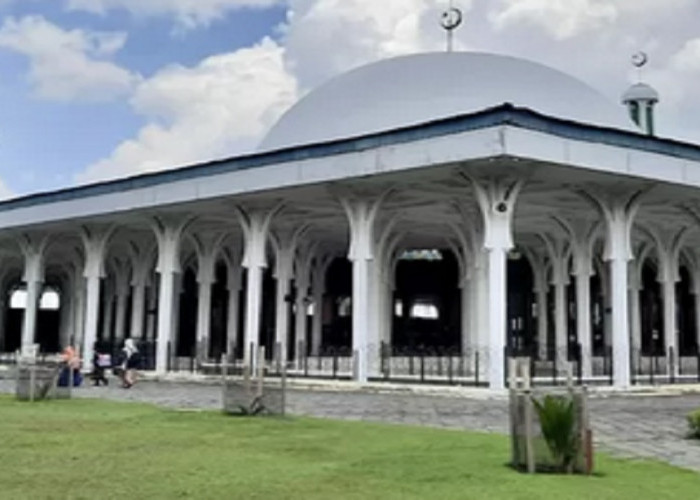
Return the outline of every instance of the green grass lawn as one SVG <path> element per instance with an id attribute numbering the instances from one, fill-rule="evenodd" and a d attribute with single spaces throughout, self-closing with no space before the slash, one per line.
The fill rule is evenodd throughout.
<path id="1" fill-rule="evenodd" d="M 587 477 L 518 474 L 506 466 L 509 450 L 507 437 L 435 429 L 302 419 L 240 419 L 213 412 L 175 412 L 148 406 L 84 400 L 60 401 L 30 404 L 0 397 L 0 499 L 168 499 L 187 498 L 210 499 L 474 499 L 478 500 L 521 499 L 630 499 L 635 500 L 692 499 L 700 492 L 700 475 L 658 463 L 615 460 L 604 456 L 597 457 L 597 476 Z"/>

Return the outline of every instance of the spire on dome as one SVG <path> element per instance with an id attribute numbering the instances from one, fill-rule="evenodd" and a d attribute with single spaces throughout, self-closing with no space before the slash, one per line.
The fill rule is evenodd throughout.
<path id="1" fill-rule="evenodd" d="M 441 19 L 441 25 L 447 34 L 447 52 L 453 52 L 453 47 L 454 31 L 463 23 L 463 14 L 462 10 L 454 6 L 453 0 L 450 0 L 448 9 L 443 12 Z"/>
<path id="2" fill-rule="evenodd" d="M 643 52 L 639 52 L 632 57 L 632 63 L 639 71 L 639 81 L 630 87 L 622 96 L 622 103 L 627 106 L 631 119 L 645 132 L 650 135 L 654 135 L 654 110 L 656 105 L 659 101 L 659 93 L 649 85 L 641 81 L 641 69 L 648 64 L 648 58 L 647 54 Z"/>

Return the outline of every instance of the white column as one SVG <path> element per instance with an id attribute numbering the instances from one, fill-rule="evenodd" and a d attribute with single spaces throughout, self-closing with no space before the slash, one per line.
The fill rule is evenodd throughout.
<path id="1" fill-rule="evenodd" d="M 295 341 L 297 366 L 301 366 L 300 362 L 307 353 L 301 352 L 299 348 L 303 341 L 304 349 L 308 349 L 307 342 L 308 335 L 307 300 L 309 284 L 308 274 L 303 270 L 297 273 L 296 285 L 295 322 Z"/>
<path id="2" fill-rule="evenodd" d="M 232 343 L 238 343 L 239 311 L 242 272 L 242 268 L 230 261 L 228 271 L 227 287 L 229 292 L 228 299 L 227 332 L 227 353 Z M 236 353 L 230 352 L 231 357 Z"/>
<path id="3" fill-rule="evenodd" d="M 557 279 L 553 282 L 555 297 L 555 338 L 556 350 L 555 354 L 558 358 L 559 366 L 562 366 L 567 359 L 568 335 L 567 308 L 568 304 L 567 297 L 567 290 L 568 280 Z"/>
<path id="4" fill-rule="evenodd" d="M 97 228 L 83 227 L 81 234 L 85 250 L 85 267 L 83 272 L 85 296 L 85 305 L 83 335 L 83 347 L 82 360 L 84 368 L 92 366 L 92 359 L 94 351 L 94 346 L 98 336 L 99 320 L 100 290 L 102 279 L 105 275 L 104 260 L 107 242 L 112 232 L 112 228 Z"/>
<path id="5" fill-rule="evenodd" d="M 353 330 L 352 334 L 353 342 L 353 348 L 358 357 L 357 362 L 357 372 L 355 375 L 357 381 L 362 383 L 367 381 L 368 375 L 367 345 L 368 341 L 369 317 L 369 305 L 368 301 L 369 293 L 369 260 L 365 258 L 359 257 L 352 260 L 353 264 L 352 317 Z"/>
<path id="6" fill-rule="evenodd" d="M 255 353 L 258 348 L 261 323 L 262 303 L 262 287 L 263 271 L 264 267 L 257 265 L 248 265 L 247 271 L 246 312 L 244 330 L 244 342 L 243 349 L 245 362 L 248 366 L 255 367 Z"/>
<path id="7" fill-rule="evenodd" d="M 373 272 L 371 264 L 374 258 L 374 226 L 377 214 L 384 199 L 389 194 L 388 192 L 373 201 L 366 199 L 343 199 L 341 202 L 348 218 L 350 229 L 350 246 L 348 258 L 352 264 L 352 328 L 353 350 L 357 356 L 355 362 L 355 381 L 362 383 L 367 382 L 369 375 L 369 345 L 370 339 L 376 339 L 376 326 L 369 303 L 373 290 L 371 283 Z"/>
<path id="8" fill-rule="evenodd" d="M 663 306 L 663 328 L 665 344 L 665 352 L 667 357 L 674 367 L 675 375 L 678 375 L 678 340 L 676 306 L 676 281 L 673 279 L 662 279 L 661 282 Z M 671 360 L 670 356 L 670 352 L 674 352 Z"/>
<path id="9" fill-rule="evenodd" d="M 154 231 L 158 244 L 158 262 L 156 270 L 159 275 L 159 284 L 157 330 L 156 367 L 156 372 L 161 374 L 167 372 L 168 362 L 168 347 L 174 336 L 178 312 L 179 298 L 175 296 L 177 291 L 176 283 L 177 275 L 181 272 L 180 261 L 180 243 L 182 234 L 191 219 L 177 221 L 154 218 Z"/>
<path id="10" fill-rule="evenodd" d="M 591 317 L 590 290 L 591 273 L 581 271 L 575 274 L 576 292 L 576 317 L 577 339 L 581 348 L 581 360 L 582 364 L 581 369 L 583 378 L 592 376 L 592 350 Z"/>
<path id="11" fill-rule="evenodd" d="M 536 295 L 537 311 L 538 344 L 540 359 L 546 359 L 547 355 L 548 333 L 548 304 L 547 300 L 548 296 L 548 287 L 545 280 L 542 282 L 537 284 L 535 291 Z"/>
<path id="12" fill-rule="evenodd" d="M 642 342 L 641 331 L 641 317 L 640 296 L 642 279 L 641 278 L 642 269 L 645 255 L 641 255 L 638 259 L 638 262 L 630 262 L 629 269 L 629 306 L 631 337 L 631 349 L 633 353 L 637 353 L 639 358 L 641 355 Z"/>
<path id="13" fill-rule="evenodd" d="M 597 195 L 587 194 L 590 200 L 597 204 L 604 218 L 607 230 L 606 245 L 604 257 L 609 264 L 610 284 L 610 295 L 612 310 L 613 382 L 616 387 L 625 388 L 631 385 L 629 308 L 628 303 L 628 277 L 629 262 L 633 259 L 631 233 L 634 219 L 639 208 L 639 197 L 641 193 L 637 193 L 629 197 L 622 197 L 617 194 L 606 199 L 596 198 Z"/>
<path id="14" fill-rule="evenodd" d="M 197 325 L 197 339 L 198 349 L 203 350 L 197 354 L 204 357 L 204 359 L 208 358 L 211 327 L 211 316 L 212 290 L 213 280 L 211 276 L 200 276 L 198 280 L 199 289 L 198 298 Z"/>
<path id="15" fill-rule="evenodd" d="M 477 293 L 476 300 L 477 306 L 475 310 L 476 335 L 475 339 L 478 354 L 480 358 L 479 365 L 483 371 L 488 367 L 488 362 L 487 355 L 490 343 L 489 318 L 488 312 L 489 308 L 488 262 L 486 255 L 482 250 L 475 254 L 476 262 L 475 266 L 477 283 Z"/>
<path id="16" fill-rule="evenodd" d="M 158 301 L 157 336 L 156 372 L 161 373 L 166 373 L 168 364 L 168 346 L 172 339 L 171 335 L 174 327 L 174 313 L 176 300 L 175 293 L 175 282 L 177 274 L 172 268 L 163 267 L 158 270 L 160 282 Z"/>
<path id="17" fill-rule="evenodd" d="M 74 308 L 73 303 L 75 299 L 72 293 L 68 293 L 71 287 L 71 284 L 66 284 L 66 286 L 61 288 L 60 293 L 60 308 L 59 313 L 60 317 L 59 338 L 59 346 L 64 347 L 69 345 L 71 333 L 74 331 Z M 0 323 L 2 323 L 1 318 Z"/>
<path id="18" fill-rule="evenodd" d="M 243 350 L 245 363 L 255 370 L 256 355 L 259 339 L 261 322 L 263 291 L 262 285 L 263 269 L 267 266 L 266 247 L 270 224 L 273 218 L 283 207 L 279 206 L 271 210 L 247 212 L 239 206 L 237 214 L 244 233 L 245 243 L 243 265 L 247 270 L 246 313 L 245 317 Z"/>
<path id="19" fill-rule="evenodd" d="M 505 352 L 507 329 L 507 286 L 506 263 L 508 251 L 513 248 L 512 227 L 516 201 L 524 182 L 520 179 L 509 181 L 504 180 L 478 181 L 463 173 L 464 177 L 471 183 L 475 195 L 483 218 L 484 236 L 484 247 L 488 254 L 487 284 L 488 288 L 488 315 L 489 349 L 488 372 L 489 386 L 493 389 L 505 389 Z"/>
<path id="20" fill-rule="evenodd" d="M 319 356 L 322 344 L 323 312 L 323 299 L 325 291 L 325 277 L 327 267 L 317 263 L 312 276 L 313 315 L 312 326 L 312 341 L 311 350 L 313 356 Z"/>
<path id="21" fill-rule="evenodd" d="M 131 337 L 135 339 L 144 339 L 144 321 L 146 302 L 146 283 L 145 279 L 140 279 L 132 281 L 132 299 L 131 322 Z"/>
<path id="22" fill-rule="evenodd" d="M 568 313 L 567 286 L 569 283 L 569 258 L 566 240 L 551 237 L 547 235 L 542 235 L 541 238 L 545 244 L 551 268 L 551 284 L 554 290 L 555 313 L 554 317 L 555 335 L 555 345 L 554 354 L 558 366 L 563 369 L 568 358 L 568 323 L 567 319 Z"/>
<path id="23" fill-rule="evenodd" d="M 42 281 L 33 280 L 29 280 L 25 282 L 26 284 L 26 306 L 24 312 L 24 317 L 22 333 L 22 345 L 24 349 L 34 344 L 36 336 L 36 326 L 38 311 L 38 307 L 43 285 Z"/>
<path id="24" fill-rule="evenodd" d="M 696 345 L 699 350 L 700 348 L 700 290 L 695 289 L 694 293 L 695 309 L 696 334 Z"/>
<path id="25" fill-rule="evenodd" d="M 99 314 L 100 288 L 102 278 L 99 273 L 86 272 L 85 281 L 86 292 L 85 303 L 84 328 L 83 351 L 83 366 L 87 367 L 91 366 L 95 343 L 97 339 L 97 335 Z"/>
<path id="26" fill-rule="evenodd" d="M 613 349 L 613 369 L 615 385 L 625 387 L 630 386 L 630 354 L 627 294 L 628 262 L 623 259 L 614 259 L 610 261 L 611 275 L 612 315 Z"/>
<path id="27" fill-rule="evenodd" d="M 147 309 L 146 326 L 146 338 L 151 341 L 156 340 L 156 328 L 158 297 L 159 297 L 158 286 L 153 279 L 151 286 L 148 287 L 147 292 L 147 301 L 148 305 Z"/>
<path id="28" fill-rule="evenodd" d="M 73 341 L 75 346 L 84 346 L 85 311 L 86 291 L 86 282 L 82 272 L 76 270 L 75 274 L 73 278 L 75 298 L 73 306 L 74 329 L 71 335 L 73 335 Z"/>
<path id="29" fill-rule="evenodd" d="M 381 324 L 381 333 L 380 342 L 390 346 L 392 345 L 392 334 L 394 314 L 394 307 L 393 302 L 394 292 L 393 279 L 391 284 L 384 282 L 383 307 L 382 317 L 380 318 Z"/>
<path id="30" fill-rule="evenodd" d="M 20 242 L 24 256 L 24 273 L 23 278 L 26 288 L 26 306 L 24 312 L 21 343 L 23 351 L 24 350 L 35 344 L 36 334 L 36 326 L 39 302 L 42 292 L 44 277 L 44 268 L 43 255 L 45 242 L 39 243 L 31 241 L 28 239 Z"/>
<path id="31" fill-rule="evenodd" d="M 112 321 L 114 310 L 114 296 L 111 290 L 108 290 L 105 296 L 105 302 L 103 310 L 102 325 L 102 332 L 101 336 L 103 340 L 108 340 L 111 338 L 112 328 Z M 116 339 L 117 341 L 120 339 Z"/>
<path id="32" fill-rule="evenodd" d="M 675 234 L 665 230 L 655 233 L 659 255 L 661 273 L 659 279 L 662 288 L 663 306 L 663 327 L 666 351 L 668 362 L 672 365 L 673 373 L 669 370 L 669 375 L 678 376 L 680 372 L 679 368 L 680 358 L 678 336 L 678 325 L 676 284 L 680 281 L 679 262 L 679 255 L 687 230 L 686 228 Z"/>
<path id="33" fill-rule="evenodd" d="M 462 281 L 460 285 L 460 302 L 461 316 L 460 320 L 461 338 L 461 350 L 463 355 L 467 355 L 473 343 L 472 336 L 473 332 L 470 328 L 470 323 L 472 311 L 472 297 L 474 286 L 474 280 L 470 277 Z"/>
<path id="34" fill-rule="evenodd" d="M 275 276 L 277 284 L 276 289 L 276 304 L 275 343 L 280 347 L 280 351 L 279 355 L 285 363 L 288 359 L 288 354 L 289 350 L 288 343 L 290 325 L 289 324 L 289 316 L 291 289 L 291 280 L 293 276 L 293 267 L 294 249 L 289 245 L 285 245 L 281 248 L 278 248 L 275 270 Z"/>
<path id="35" fill-rule="evenodd" d="M 507 321 L 507 308 L 506 263 L 507 251 L 499 246 L 489 249 L 488 287 L 489 293 L 489 325 L 491 332 L 491 336 L 489 348 L 489 386 L 494 389 L 501 389 L 505 388 L 504 373 L 504 351 L 506 343 Z"/>
<path id="36" fill-rule="evenodd" d="M 119 344 L 125 339 L 126 333 L 126 323 L 127 303 L 129 298 L 128 293 L 129 289 L 128 286 L 117 290 L 116 301 L 115 336 Z"/>
<path id="37" fill-rule="evenodd" d="M 5 324 L 6 324 L 7 300 L 7 290 L 0 287 L 0 353 L 5 352 L 6 349 L 7 335 Z M 1 285 L 1 279 L 0 282 Z"/>
<path id="38" fill-rule="evenodd" d="M 665 353 L 669 364 L 668 369 L 669 376 L 673 375 L 677 377 L 679 374 L 679 362 L 680 358 L 678 350 L 678 336 L 676 306 L 676 286 L 678 278 L 678 270 L 675 268 L 673 260 L 668 256 L 668 261 L 664 263 L 664 267 L 659 281 L 662 289 L 663 313 L 663 327 L 665 346 Z"/>

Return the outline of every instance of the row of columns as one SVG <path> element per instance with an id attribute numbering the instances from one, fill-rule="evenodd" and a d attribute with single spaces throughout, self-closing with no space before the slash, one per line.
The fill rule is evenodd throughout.
<path id="1" fill-rule="evenodd" d="M 507 311 L 506 266 L 508 252 L 513 248 L 512 226 L 515 206 L 524 179 L 477 180 L 464 173 L 464 178 L 472 188 L 481 214 L 481 221 L 464 221 L 462 228 L 465 236 L 461 242 L 464 277 L 462 307 L 475 314 L 464 315 L 471 341 L 488 347 L 488 380 L 491 387 L 498 389 L 504 386 L 504 359 Z M 386 339 L 388 328 L 385 321 L 393 306 L 389 299 L 392 287 L 387 270 L 392 264 L 391 231 L 377 231 L 377 220 L 381 207 L 393 193 L 388 191 L 372 196 L 342 196 L 340 202 L 348 218 L 350 233 L 349 259 L 352 264 L 352 344 L 357 355 L 355 379 L 364 383 L 370 376 L 369 347 Z M 631 227 L 639 205 L 639 192 L 630 196 L 605 199 L 581 193 L 597 207 L 602 216 L 606 243 L 604 258 L 609 267 L 614 378 L 615 385 L 623 387 L 630 384 L 629 263 L 633 257 L 631 250 Z M 295 281 L 297 289 L 296 340 L 306 338 L 306 299 L 310 288 L 315 304 L 312 328 L 312 352 L 318 352 L 322 330 L 321 309 L 325 271 L 328 263 L 310 247 L 299 253 L 299 239 L 305 229 L 301 228 L 288 234 L 276 236 L 277 262 L 275 273 L 278 280 L 276 338 L 286 351 L 291 281 Z M 244 237 L 242 267 L 247 270 L 244 332 L 244 360 L 251 365 L 255 362 L 250 346 L 257 346 L 260 331 L 263 270 L 266 266 L 266 246 L 270 236 L 270 223 L 283 207 L 253 210 L 236 209 Z M 177 276 L 180 272 L 180 242 L 191 220 L 170 220 L 155 218 L 153 224 L 157 242 L 158 303 L 156 369 L 162 373 L 167 367 L 167 348 L 176 326 L 177 296 Z M 77 294 L 76 307 L 82 314 L 83 362 L 90 363 L 98 329 L 100 290 L 104 276 L 105 250 L 112 228 L 83 228 L 85 259 L 82 286 L 77 286 L 85 295 Z M 25 259 L 24 279 L 28 297 L 23 334 L 23 346 L 32 343 L 40 288 L 43 279 L 42 242 L 25 241 L 22 247 Z M 131 333 L 135 337 L 142 335 L 148 271 L 137 266 L 130 282 L 123 280 L 117 285 L 117 332 L 124 332 L 128 285 L 132 287 Z M 197 241 L 199 264 L 198 280 L 200 293 L 197 333 L 199 341 L 209 336 L 209 314 L 217 240 Z M 590 234 L 572 226 L 568 231 L 575 262 L 575 276 L 579 311 L 589 311 L 591 264 Z M 565 288 L 568 282 L 568 269 L 556 266 L 550 275 L 555 288 L 557 345 L 566 345 Z M 240 289 L 240 268 L 230 265 L 229 335 L 233 333 L 238 315 L 237 293 Z M 582 342 L 590 344 L 590 314 L 578 314 L 577 329 Z M 565 262 L 565 247 L 556 241 L 544 241 L 553 263 Z M 539 300 L 544 298 L 545 282 L 541 272 L 536 272 L 536 290 Z M 546 318 L 545 300 L 540 300 L 539 314 Z M 677 247 L 669 248 L 669 255 L 677 255 Z M 675 292 L 668 287 L 668 296 Z"/>

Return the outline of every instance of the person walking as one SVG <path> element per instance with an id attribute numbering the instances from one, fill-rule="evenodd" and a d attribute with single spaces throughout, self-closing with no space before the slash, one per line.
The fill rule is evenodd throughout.
<path id="1" fill-rule="evenodd" d="M 129 338 L 124 341 L 124 346 L 122 350 L 122 356 L 121 369 L 123 388 L 131 388 L 135 382 L 136 370 L 138 368 L 139 360 L 139 352 L 133 339 Z"/>
<path id="2" fill-rule="evenodd" d="M 102 383 L 108 386 L 108 380 L 105 373 L 107 369 L 112 367 L 111 355 L 105 351 L 99 346 L 95 351 L 93 357 L 93 367 L 92 378 L 94 386 L 98 386 Z"/>

